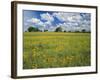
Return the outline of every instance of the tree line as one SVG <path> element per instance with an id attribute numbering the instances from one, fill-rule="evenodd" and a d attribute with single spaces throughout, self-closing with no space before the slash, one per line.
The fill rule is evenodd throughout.
<path id="1" fill-rule="evenodd" d="M 38 29 L 38 28 L 31 26 L 27 30 L 27 31 L 24 32 L 47 32 L 48 30 L 44 30 L 44 31 Z M 72 32 L 72 31 L 66 31 L 66 30 L 64 30 L 61 27 L 57 27 L 54 32 Z M 87 32 L 85 29 L 82 29 L 81 31 L 78 31 L 78 30 L 73 32 Z M 88 31 L 89 32 L 89 31 Z"/>

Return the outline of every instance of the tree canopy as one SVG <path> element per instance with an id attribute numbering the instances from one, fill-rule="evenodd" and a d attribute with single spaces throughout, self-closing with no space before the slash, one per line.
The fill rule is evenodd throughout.
<path id="1" fill-rule="evenodd" d="M 86 32 L 86 30 L 84 29 L 82 29 L 82 32 Z"/>
<path id="2" fill-rule="evenodd" d="M 56 28 L 55 32 L 62 32 L 62 28 L 61 27 L 57 27 L 59 28 Z"/>
<path id="3" fill-rule="evenodd" d="M 28 29 L 28 32 L 35 32 L 39 31 L 39 29 L 32 26 L 31 25 Z"/>

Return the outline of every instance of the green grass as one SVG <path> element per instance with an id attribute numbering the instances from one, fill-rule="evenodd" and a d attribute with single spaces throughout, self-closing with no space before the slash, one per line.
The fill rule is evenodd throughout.
<path id="1" fill-rule="evenodd" d="M 26 69 L 43 68 L 49 68 L 64 67 L 68 67 L 85 66 L 90 66 L 91 64 L 90 59 L 91 61 L 90 57 L 91 53 L 90 55 L 90 33 L 72 33 L 56 32 L 24 32 L 24 47 L 23 52 L 24 50 L 23 61 L 23 68 Z"/>

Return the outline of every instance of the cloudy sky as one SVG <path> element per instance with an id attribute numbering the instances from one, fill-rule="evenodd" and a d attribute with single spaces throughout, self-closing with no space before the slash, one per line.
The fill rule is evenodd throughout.
<path id="1" fill-rule="evenodd" d="M 83 29 L 87 30 L 85 31 L 90 31 L 91 21 L 91 14 L 89 13 L 84 13 L 68 12 L 60 12 L 44 11 L 39 11 L 27 10 L 23 10 L 23 24 L 24 30 L 25 32 L 28 28 L 29 27 L 31 26 L 36 27 L 43 31 L 46 30 L 50 31 L 54 31 L 57 27 L 62 27 L 63 30 L 70 31 L 78 31 L 76 30 L 81 31 Z"/>

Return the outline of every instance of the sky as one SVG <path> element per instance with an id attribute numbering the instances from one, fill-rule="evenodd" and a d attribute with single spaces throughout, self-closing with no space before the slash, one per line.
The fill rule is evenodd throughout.
<path id="1" fill-rule="evenodd" d="M 90 30 L 91 24 L 91 14 L 89 13 L 69 12 L 61 12 L 57 11 L 59 12 L 47 11 L 41 11 L 27 10 L 23 10 L 23 28 L 24 26 L 23 30 L 24 29 L 23 31 L 27 31 L 27 29 L 31 26 L 35 27 L 42 31 L 46 30 L 51 31 L 56 31 L 54 30 L 58 27 L 62 27 L 62 30 L 65 31 L 81 31 L 83 29 L 87 30 L 85 31 L 90 31 L 91 29 Z"/>

